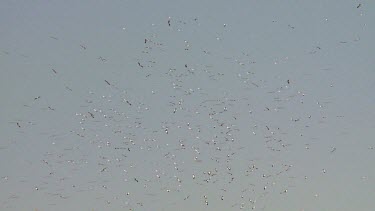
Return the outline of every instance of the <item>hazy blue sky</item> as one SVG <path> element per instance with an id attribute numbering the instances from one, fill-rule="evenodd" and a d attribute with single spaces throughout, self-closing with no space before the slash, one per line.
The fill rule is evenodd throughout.
<path id="1" fill-rule="evenodd" d="M 375 49 L 375 3 L 371 1 L 254 1 L 37 1 L 4 1 L 0 3 L 0 162 L 0 210 L 239 210 L 332 211 L 373 210 L 375 206 L 375 143 L 372 133 L 375 128 Z"/>

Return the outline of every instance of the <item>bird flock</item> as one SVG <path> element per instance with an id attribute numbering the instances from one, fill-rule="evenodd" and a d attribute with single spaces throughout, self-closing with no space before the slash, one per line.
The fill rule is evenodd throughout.
<path id="1" fill-rule="evenodd" d="M 221 23 L 214 32 L 203 28 L 205 21 L 197 17 L 168 17 L 151 24 L 150 31 L 138 36 L 135 43 L 137 50 L 131 59 L 119 64 L 112 63 L 111 56 L 93 51 L 89 44 L 77 43 L 77 50 L 84 54 L 94 55 L 91 60 L 102 70 L 114 73 L 100 74 L 100 78 L 81 78 L 89 84 L 77 89 L 69 80 L 65 70 L 55 66 L 49 69 L 49 77 L 64 81 L 59 84 L 64 95 L 74 95 L 76 100 L 71 106 L 69 101 L 52 102 L 42 95 L 33 97 L 22 107 L 33 113 L 43 112 L 59 126 L 58 116 L 64 116 L 59 129 L 41 134 L 48 146 L 34 158 L 29 161 L 31 165 L 38 165 L 40 177 L 33 178 L 23 177 L 28 185 L 27 192 L 45 198 L 47 205 L 36 204 L 28 209 L 43 210 L 59 210 L 65 204 L 83 203 L 84 210 L 273 210 L 283 203 L 298 198 L 304 199 L 307 207 L 317 202 L 324 191 L 320 192 L 310 185 L 329 176 L 331 164 L 319 161 L 315 157 L 332 158 L 340 151 L 340 147 L 326 137 L 324 131 L 330 130 L 333 125 L 345 121 L 345 114 L 334 111 L 332 92 L 335 88 L 335 80 L 321 80 L 323 69 L 307 74 L 301 70 L 284 70 L 293 67 L 292 63 L 301 57 L 308 58 L 324 53 L 324 46 L 316 46 L 300 55 L 281 56 L 269 59 L 259 58 L 253 50 L 242 50 L 229 49 L 230 44 L 231 24 Z M 36 114 L 28 120 L 17 119 L 10 122 L 25 140 L 42 120 Z M 13 192 L 0 200 L 4 209 L 11 209 L 15 201 L 27 200 Z M 304 84 L 308 80 L 318 82 L 324 93 Z M 282 29 L 291 33 L 299 28 L 291 24 L 284 24 Z M 58 35 L 46 37 L 51 42 L 58 42 L 64 39 Z M 0 176 L 3 184 L 12 179 L 2 171 Z M 302 202 L 296 207 L 291 206 L 292 210 L 305 210 Z M 75 112 L 62 112 L 65 106 L 72 108 Z M 129 33 L 131 29 L 123 27 L 123 34 Z M 278 24 L 276 20 L 269 24 Z M 362 8 L 360 3 L 356 8 Z"/>

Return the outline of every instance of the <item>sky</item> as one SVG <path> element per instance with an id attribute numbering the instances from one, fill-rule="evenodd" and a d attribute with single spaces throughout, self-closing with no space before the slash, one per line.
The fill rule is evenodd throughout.
<path id="1" fill-rule="evenodd" d="M 216 210 L 293 210 L 297 211 L 330 210 L 373 210 L 375 194 L 375 143 L 371 135 L 375 127 L 375 82 L 374 60 L 375 50 L 375 4 L 371 1 L 280 1 L 221 1 L 167 1 L 119 1 L 11 1 L 0 1 L 0 144 L 0 210 L 7 210 Z"/>

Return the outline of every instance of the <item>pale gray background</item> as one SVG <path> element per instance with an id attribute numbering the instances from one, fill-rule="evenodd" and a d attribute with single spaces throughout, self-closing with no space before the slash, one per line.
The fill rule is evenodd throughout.
<path id="1" fill-rule="evenodd" d="M 373 1 L 276 1 L 70 1 L 0 1 L 0 168 L 0 210 L 263 210 L 330 211 L 375 210 L 375 145 L 373 135 L 375 127 L 374 38 L 375 5 Z"/>

